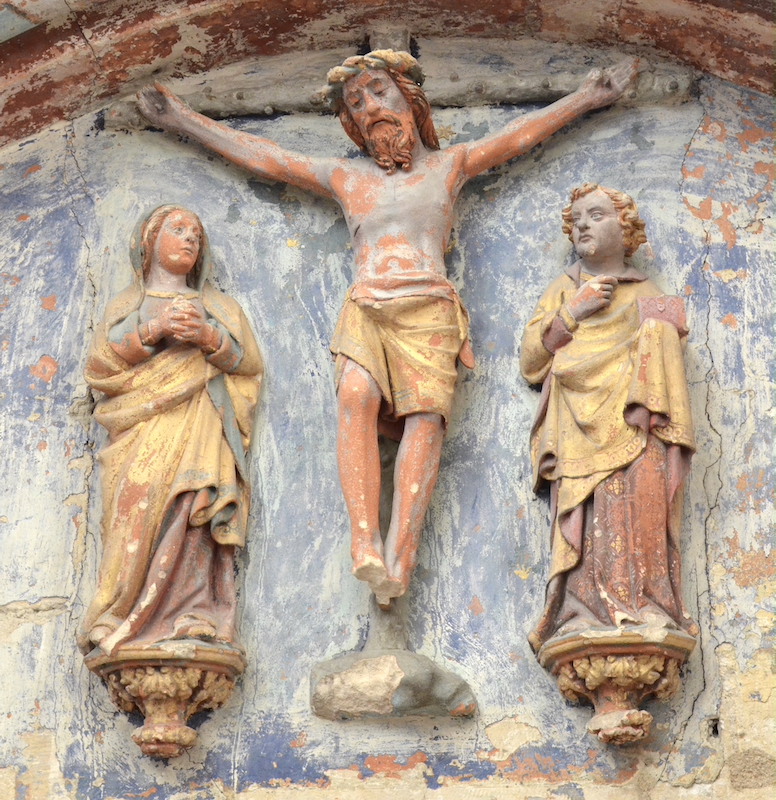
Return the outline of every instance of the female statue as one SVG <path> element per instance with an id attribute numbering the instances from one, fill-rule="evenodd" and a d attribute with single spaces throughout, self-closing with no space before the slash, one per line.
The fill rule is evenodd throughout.
<path id="1" fill-rule="evenodd" d="M 171 639 L 194 639 L 238 646 L 235 628 L 234 553 L 245 541 L 249 499 L 245 457 L 250 440 L 263 369 L 261 353 L 238 303 L 214 288 L 207 278 L 211 264 L 207 240 L 199 217 L 182 207 L 170 205 L 157 208 L 141 223 L 130 245 L 136 282 L 112 300 L 94 338 L 85 374 L 89 384 L 105 396 L 96 404 L 95 417 L 109 431 L 110 443 L 100 455 L 103 507 L 103 552 L 97 591 L 86 616 L 78 642 L 85 653 L 96 646 L 109 655 L 120 646 L 152 644 Z"/>

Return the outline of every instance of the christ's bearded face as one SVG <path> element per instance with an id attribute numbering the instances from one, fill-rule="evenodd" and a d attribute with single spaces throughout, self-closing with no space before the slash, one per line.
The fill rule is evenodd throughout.
<path id="1" fill-rule="evenodd" d="M 390 174 L 398 168 L 410 169 L 412 161 L 412 152 L 418 137 L 412 111 L 403 95 L 388 73 L 382 70 L 366 70 L 346 82 L 343 100 L 365 142 L 368 151 L 378 164 Z"/>

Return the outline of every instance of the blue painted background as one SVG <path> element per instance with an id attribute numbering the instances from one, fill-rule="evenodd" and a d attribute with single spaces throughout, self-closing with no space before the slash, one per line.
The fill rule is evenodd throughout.
<path id="1" fill-rule="evenodd" d="M 309 677 L 312 664 L 358 646 L 366 634 L 367 588 L 350 577 L 347 517 L 336 478 L 335 399 L 328 343 L 352 272 L 348 235 L 337 205 L 282 186 L 265 184 L 197 147 L 160 132 L 108 132 L 91 116 L 0 152 L 3 224 L 0 258 L 0 356 L 3 406 L 0 547 L 4 561 L 0 606 L 55 610 L 1 629 L 3 734 L 0 767 L 27 771 L 31 733 L 49 732 L 62 775 L 62 791 L 93 800 L 155 789 L 154 798 L 213 796 L 212 781 L 239 791 L 249 786 L 327 782 L 327 771 L 354 768 L 368 778 L 382 762 L 376 756 L 425 762 L 425 780 L 431 789 L 459 780 L 557 783 L 559 797 L 581 798 L 584 785 L 621 782 L 646 767 L 679 781 L 701 769 L 719 750 L 704 721 L 719 714 L 721 684 L 715 652 L 720 643 L 733 643 L 741 672 L 765 646 L 765 630 L 753 620 L 764 599 L 752 571 L 770 551 L 772 419 L 767 385 L 773 350 L 772 172 L 767 175 L 773 141 L 755 131 L 770 126 L 772 100 L 706 77 L 695 100 L 675 107 L 612 108 L 576 122 L 525 157 L 470 182 L 458 201 L 449 269 L 471 314 L 477 369 L 463 373 L 411 594 L 411 646 L 463 675 L 478 697 L 480 712 L 475 720 L 322 721 L 309 712 Z M 140 720 L 116 712 L 100 682 L 83 667 L 73 636 L 95 584 L 99 544 L 99 503 L 93 458 L 105 435 L 90 419 L 90 395 L 81 377 L 91 330 L 107 303 L 129 280 L 128 237 L 138 217 L 160 203 L 179 203 L 201 214 L 216 257 L 218 286 L 241 301 L 262 345 L 268 371 L 252 453 L 254 496 L 249 544 L 240 561 L 242 635 L 251 663 L 226 708 L 195 721 L 201 739 L 188 755 L 166 766 L 143 757 L 128 736 Z M 653 737 L 637 748 L 609 750 L 584 733 L 590 710 L 567 706 L 530 651 L 525 634 L 541 609 L 549 547 L 547 500 L 531 494 L 527 436 L 539 396 L 522 381 L 516 360 L 522 328 L 543 289 L 571 255 L 560 229 L 560 212 L 571 187 L 589 179 L 633 193 L 645 218 L 653 256 L 639 255 L 644 268 L 665 290 L 686 296 L 691 329 L 686 355 L 699 447 L 687 495 L 684 537 L 685 596 L 703 631 L 678 697 L 649 707 L 655 718 Z M 311 115 L 231 123 L 297 150 L 358 157 L 334 118 Z M 436 110 L 443 146 L 492 131 L 526 109 Z M 500 761 L 487 727 L 510 717 L 536 730 L 534 740 Z"/>

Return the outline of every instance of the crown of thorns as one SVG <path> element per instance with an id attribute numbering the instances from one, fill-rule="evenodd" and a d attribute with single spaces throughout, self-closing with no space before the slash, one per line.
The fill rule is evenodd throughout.
<path id="1" fill-rule="evenodd" d="M 330 106 L 335 107 L 342 98 L 344 82 L 365 70 L 372 69 L 388 70 L 406 75 L 418 85 L 422 85 L 425 79 L 421 66 L 412 55 L 404 51 L 382 50 L 375 50 L 365 55 L 349 57 L 339 66 L 332 68 L 327 74 L 328 85 L 323 89 L 323 94 Z"/>

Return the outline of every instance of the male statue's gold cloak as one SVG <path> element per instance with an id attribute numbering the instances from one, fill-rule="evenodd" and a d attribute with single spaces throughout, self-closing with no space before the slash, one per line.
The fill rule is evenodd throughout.
<path id="1" fill-rule="evenodd" d="M 564 632 L 575 627 L 619 625 L 623 620 L 638 624 L 657 617 L 670 624 L 689 629 L 694 626 L 684 608 L 679 587 L 678 531 L 682 511 L 681 487 L 695 447 L 680 333 L 671 322 L 642 316 L 639 299 L 661 297 L 660 289 L 631 266 L 619 281 L 609 306 L 581 321 L 568 340 L 552 354 L 543 342 L 563 306 L 575 295 L 581 282 L 589 279 L 578 262 L 547 288 L 525 330 L 521 350 L 521 370 L 530 383 L 543 383 L 542 401 L 530 438 L 535 489 L 548 482 L 553 492 L 552 558 L 545 611 L 530 639 L 536 650 L 565 624 Z"/>

